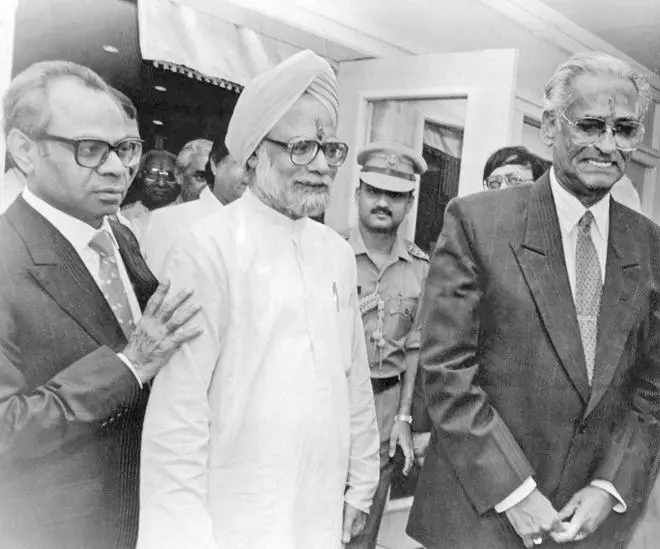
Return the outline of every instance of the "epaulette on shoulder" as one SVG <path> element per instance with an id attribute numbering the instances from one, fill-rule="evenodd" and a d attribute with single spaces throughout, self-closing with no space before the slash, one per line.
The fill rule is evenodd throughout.
<path id="1" fill-rule="evenodd" d="M 429 256 L 420 248 L 416 244 L 412 242 L 408 242 L 408 250 L 409 254 L 416 258 L 429 262 L 430 260 Z"/>

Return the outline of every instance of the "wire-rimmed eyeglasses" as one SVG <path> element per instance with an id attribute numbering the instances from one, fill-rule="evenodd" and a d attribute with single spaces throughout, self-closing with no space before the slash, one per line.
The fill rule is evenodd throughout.
<path id="1" fill-rule="evenodd" d="M 644 125 L 640 122 L 636 120 L 627 118 L 614 120 L 612 123 L 608 123 L 605 119 L 597 117 L 584 117 L 572 120 L 562 112 L 561 116 L 571 127 L 573 136 L 573 140 L 576 145 L 590 146 L 600 141 L 609 129 L 612 133 L 616 148 L 622 151 L 631 151 L 636 149 L 643 140 L 645 133 Z"/>

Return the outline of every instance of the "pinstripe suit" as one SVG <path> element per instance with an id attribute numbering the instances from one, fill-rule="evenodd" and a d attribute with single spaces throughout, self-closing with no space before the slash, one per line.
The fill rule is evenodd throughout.
<path id="1" fill-rule="evenodd" d="M 408 533 L 429 548 L 498 548 L 522 547 L 522 543 L 504 515 L 498 515 L 493 508 L 531 475 L 557 510 L 594 478 L 612 482 L 629 507 L 623 515 L 611 513 L 598 531 L 574 547 L 610 548 L 623 547 L 646 496 L 660 437 L 658 426 L 660 393 L 660 229 L 644 217 L 612 201 L 606 272 L 600 310 L 594 378 L 589 386 L 578 324 L 566 269 L 557 215 L 547 173 L 535 184 L 493 193 L 484 193 L 452 201 L 447 210 L 443 230 L 431 262 L 424 302 L 428 314 L 423 333 L 421 356 L 427 402 L 434 429 L 409 520 Z M 548 539 L 543 547 L 555 545 Z"/>
<path id="2" fill-rule="evenodd" d="M 0 546 L 25 548 L 133 548 L 137 532 L 139 447 L 147 390 L 141 391 L 135 377 L 116 355 L 126 344 L 125 336 L 94 280 L 69 242 L 20 197 L 0 219 L 0 436 Z M 140 305 L 143 309 L 158 283 L 143 262 L 131 231 L 115 222 L 110 222 Z"/>

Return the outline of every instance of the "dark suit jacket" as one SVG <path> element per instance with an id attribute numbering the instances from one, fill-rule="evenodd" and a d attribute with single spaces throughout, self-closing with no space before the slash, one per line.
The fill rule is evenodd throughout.
<path id="1" fill-rule="evenodd" d="M 429 548 L 492 549 L 522 547 L 522 543 L 504 515 L 498 515 L 493 508 L 531 475 L 558 511 L 574 493 L 596 479 L 610 480 L 627 503 L 628 511 L 621 515 L 612 513 L 594 535 L 571 547 L 613 548 L 623 547 L 646 496 L 659 441 L 660 367 L 660 228 L 644 217 L 612 201 L 606 271 L 599 318 L 597 349 L 592 387 L 588 385 L 584 355 L 563 252 L 560 229 L 547 174 L 534 185 L 466 197 L 450 203 L 432 261 L 424 299 L 428 314 L 423 333 L 421 358 L 427 402 L 434 429 L 409 520 L 408 533 Z"/>
<path id="2" fill-rule="evenodd" d="M 27 548 L 133 548 L 137 534 L 139 447 L 147 390 L 141 390 L 133 374 L 116 355 L 128 342 L 94 280 L 67 239 L 20 197 L 0 220 L 0 546 Z M 129 229 L 111 222 L 125 264 L 142 308 L 158 285 L 139 255 L 138 245 Z"/>

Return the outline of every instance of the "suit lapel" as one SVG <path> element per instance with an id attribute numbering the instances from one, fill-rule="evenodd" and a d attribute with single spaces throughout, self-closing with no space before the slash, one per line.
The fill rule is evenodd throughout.
<path id="1" fill-rule="evenodd" d="M 638 219 L 612 199 L 610 209 L 610 224 L 605 283 L 602 295 L 599 316 L 597 345 L 591 395 L 585 416 L 591 412 L 607 390 L 617 368 L 635 317 L 636 307 L 632 301 L 640 286 L 640 247 L 639 238 L 643 233 Z"/>
<path id="2" fill-rule="evenodd" d="M 141 310 L 144 311 L 148 301 L 155 291 L 158 285 L 158 281 L 148 267 L 141 254 L 138 242 L 131 230 L 127 227 L 123 225 L 113 216 L 109 218 L 109 222 L 119 246 L 119 250 Z"/>
<path id="3" fill-rule="evenodd" d="M 539 312 L 542 321 L 562 365 L 577 391 L 586 404 L 589 398 L 589 387 L 584 356 L 576 314 L 566 267 L 558 218 L 550 187 L 549 177 L 547 173 L 531 187 L 528 203 L 525 233 L 521 243 L 512 243 L 513 250 Z"/>
<path id="4" fill-rule="evenodd" d="M 101 345 L 107 345 L 113 348 L 126 344 L 126 339 L 115 317 L 100 290 L 76 251 L 57 229 L 19 197 L 5 215 L 21 236 L 35 264 L 28 271 L 49 296 Z"/>

